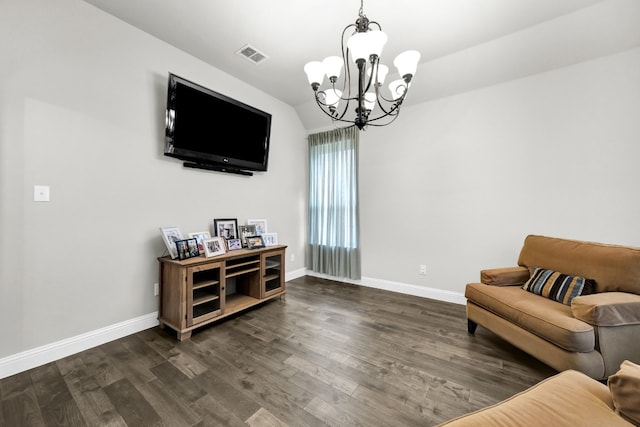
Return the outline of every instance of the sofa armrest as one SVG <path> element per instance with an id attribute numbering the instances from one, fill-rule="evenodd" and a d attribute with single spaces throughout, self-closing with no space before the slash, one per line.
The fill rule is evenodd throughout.
<path id="1" fill-rule="evenodd" d="M 571 303 L 571 309 L 574 317 L 587 323 L 594 326 L 618 326 L 625 325 L 640 324 L 640 295 L 622 292 L 605 292 L 575 297 Z"/>
<path id="2" fill-rule="evenodd" d="M 503 268 L 486 269 L 481 271 L 481 283 L 496 286 L 505 286 L 522 285 L 529 279 L 530 275 L 528 268 L 524 267 L 509 267 Z"/>

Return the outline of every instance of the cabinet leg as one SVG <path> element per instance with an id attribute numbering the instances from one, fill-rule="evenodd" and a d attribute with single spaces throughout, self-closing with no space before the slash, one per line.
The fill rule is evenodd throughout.
<path id="1" fill-rule="evenodd" d="M 282 293 L 284 294 L 281 294 L 279 298 L 280 298 L 280 301 L 286 301 L 286 294 Z"/>
<path id="2" fill-rule="evenodd" d="M 177 333 L 177 337 L 179 341 L 183 341 L 188 339 L 191 337 L 192 333 L 192 331 L 188 331 L 184 332 L 179 332 Z"/>
<path id="3" fill-rule="evenodd" d="M 468 321 L 468 333 L 470 334 L 474 334 L 476 330 L 477 326 L 477 323 L 469 319 L 467 319 Z"/>

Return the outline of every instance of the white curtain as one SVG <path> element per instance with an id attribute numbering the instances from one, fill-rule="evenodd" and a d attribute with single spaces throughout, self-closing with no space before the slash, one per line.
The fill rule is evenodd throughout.
<path id="1" fill-rule="evenodd" d="M 309 184 L 309 212 L 307 260 L 307 268 L 313 271 L 334 276 L 361 279 L 360 259 L 358 180 L 359 130 L 355 127 L 340 129 L 309 135 L 309 161 L 310 169 Z"/>

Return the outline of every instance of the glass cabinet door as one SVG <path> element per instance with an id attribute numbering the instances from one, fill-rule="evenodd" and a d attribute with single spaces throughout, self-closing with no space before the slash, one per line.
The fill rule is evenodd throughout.
<path id="1" fill-rule="evenodd" d="M 198 267 L 189 268 L 187 271 L 187 326 L 189 327 L 204 321 L 222 315 L 224 310 L 224 280 L 221 276 L 221 264 L 217 263 Z"/>
<path id="2" fill-rule="evenodd" d="M 283 291 L 284 289 L 284 268 L 285 250 L 276 250 L 262 253 L 263 260 L 262 264 L 263 268 L 262 275 L 262 293 L 261 297 L 264 298 Z"/>

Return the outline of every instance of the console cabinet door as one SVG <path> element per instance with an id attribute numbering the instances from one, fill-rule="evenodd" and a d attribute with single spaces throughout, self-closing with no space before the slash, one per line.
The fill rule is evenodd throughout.
<path id="1" fill-rule="evenodd" d="M 186 319 L 187 327 L 189 327 L 218 316 L 222 315 L 224 311 L 224 276 L 222 263 L 219 262 L 187 268 L 186 305 Z"/>
<path id="2" fill-rule="evenodd" d="M 285 287 L 284 275 L 285 271 L 285 249 L 263 252 L 261 266 L 262 266 L 261 291 L 261 298 L 265 298 L 283 291 Z"/>

